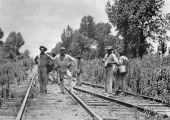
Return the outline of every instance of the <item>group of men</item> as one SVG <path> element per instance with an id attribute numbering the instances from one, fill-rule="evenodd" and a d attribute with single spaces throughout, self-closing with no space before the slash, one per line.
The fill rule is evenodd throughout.
<path id="1" fill-rule="evenodd" d="M 120 88 L 123 95 L 126 90 L 127 86 L 126 82 L 126 78 L 128 70 L 128 59 L 123 52 L 123 51 L 119 53 L 118 53 L 116 49 L 115 50 L 110 46 L 109 45 L 106 49 L 106 54 L 103 60 L 105 69 L 105 80 L 106 78 L 105 85 L 105 90 L 108 94 L 109 95 L 114 94 L 118 94 L 119 92 L 119 90 Z"/>
<path id="2" fill-rule="evenodd" d="M 40 46 L 40 53 L 35 59 L 35 63 L 38 64 L 38 76 L 40 88 L 40 92 L 43 93 L 47 93 L 47 87 L 48 73 L 48 69 L 49 63 L 52 63 L 53 65 L 53 69 L 58 72 L 60 81 L 60 89 L 62 94 L 64 94 L 64 78 L 67 76 L 71 81 L 71 75 L 69 69 L 72 63 L 73 62 L 78 69 L 77 76 L 77 85 L 81 85 L 81 81 L 82 77 L 81 78 L 82 73 L 81 66 L 81 56 L 77 56 L 77 59 L 67 54 L 66 55 L 66 51 L 64 47 L 61 47 L 60 52 L 61 53 L 55 56 L 56 57 L 49 55 L 44 52 L 47 51 L 47 48 L 43 46 Z"/>
<path id="3" fill-rule="evenodd" d="M 82 76 L 83 70 L 81 56 L 77 56 L 77 59 L 67 54 L 66 55 L 66 51 L 64 47 L 61 47 L 60 52 L 60 54 L 56 55 L 50 55 L 45 53 L 46 50 L 47 52 L 47 48 L 43 46 L 40 46 L 40 53 L 35 59 L 36 64 L 38 64 L 38 76 L 40 88 L 40 92 L 43 93 L 47 93 L 47 87 L 48 73 L 49 73 L 48 69 L 49 63 L 52 63 L 53 65 L 53 69 L 55 72 L 56 70 L 59 75 L 60 87 L 61 93 L 65 94 L 64 93 L 64 80 L 66 75 L 69 80 L 71 83 L 72 76 L 70 71 L 69 70 L 69 69 L 73 62 L 77 68 L 77 83 L 76 85 L 80 86 L 82 83 Z M 126 78 L 127 72 L 128 60 L 126 56 L 121 51 L 120 55 L 115 51 L 112 50 L 114 49 L 110 46 L 109 45 L 106 49 L 106 54 L 103 60 L 105 69 L 105 87 L 106 93 L 111 94 L 115 93 L 116 95 L 119 91 L 120 88 L 122 92 L 126 91 Z M 114 92 L 113 93 L 113 88 L 114 88 Z M 121 70 L 123 67 L 123 71 Z"/>

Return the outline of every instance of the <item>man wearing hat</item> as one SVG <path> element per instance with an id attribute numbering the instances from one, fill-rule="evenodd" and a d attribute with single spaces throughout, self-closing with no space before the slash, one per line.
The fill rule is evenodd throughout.
<path id="1" fill-rule="evenodd" d="M 116 81 L 115 80 L 114 76 L 113 75 L 114 69 L 115 69 L 117 64 L 119 64 L 118 61 L 117 57 L 116 56 L 112 51 L 113 50 L 112 46 L 108 46 L 106 49 L 107 53 L 104 58 L 103 60 L 105 69 L 105 78 L 106 76 L 105 88 L 106 92 L 110 94 L 112 93 L 112 82 Z"/>
<path id="2" fill-rule="evenodd" d="M 40 49 L 40 54 L 36 56 L 35 61 L 36 64 L 38 64 L 38 78 L 40 86 L 40 92 L 43 93 L 47 93 L 47 82 L 48 76 L 47 69 L 47 65 L 51 58 L 49 58 L 51 57 L 44 52 L 47 51 L 47 48 L 43 46 L 40 46 L 39 51 Z"/>
<path id="3" fill-rule="evenodd" d="M 83 58 L 79 55 L 78 57 L 77 55 L 77 61 L 78 59 L 77 64 L 77 70 L 78 68 L 77 77 L 77 81 L 76 85 L 79 86 L 83 85 L 82 84 L 82 80 L 83 66 L 82 59 L 80 58 Z"/>
<path id="4" fill-rule="evenodd" d="M 64 77 L 66 74 L 68 78 L 71 79 L 71 74 L 69 70 L 68 69 L 68 68 L 71 64 L 71 62 L 74 62 L 76 65 L 77 63 L 76 59 L 71 56 L 67 54 L 66 55 L 66 51 L 64 47 L 61 47 L 60 52 L 60 54 L 55 56 L 54 61 L 55 68 L 57 69 L 59 74 L 60 80 L 60 89 L 62 94 L 64 94 Z M 70 80 L 69 83 L 71 82 Z"/>
<path id="5" fill-rule="evenodd" d="M 128 69 L 129 64 L 129 60 L 128 59 L 125 55 L 124 51 L 121 51 L 120 53 L 119 64 L 120 64 L 117 76 L 117 80 L 116 83 L 117 83 L 115 87 L 115 91 L 116 95 L 119 91 L 120 88 L 122 92 L 122 94 L 126 95 L 124 93 L 126 92 L 127 88 L 127 83 L 126 82 L 128 81 L 126 81 Z"/>

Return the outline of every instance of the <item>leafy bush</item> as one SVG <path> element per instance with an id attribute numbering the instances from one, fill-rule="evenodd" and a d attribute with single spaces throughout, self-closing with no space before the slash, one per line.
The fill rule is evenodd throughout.
<path id="1" fill-rule="evenodd" d="M 128 89 L 137 93 L 154 97 L 158 97 L 165 100 L 168 99 L 168 90 L 170 90 L 170 56 L 163 57 L 161 60 L 161 57 L 159 55 L 155 54 L 150 54 L 145 56 L 144 55 L 143 59 L 138 58 L 134 59 L 130 59 L 130 63 L 128 71 L 127 79 Z M 102 61 L 103 60 L 97 59 L 89 61 L 84 61 L 84 74 L 83 72 L 84 80 L 86 81 L 90 81 L 94 83 L 102 83 L 103 85 L 104 79 L 104 69 Z"/>
<path id="2" fill-rule="evenodd" d="M 28 69 L 33 65 L 31 60 L 29 59 L 24 59 L 19 61 L 13 62 L 11 62 L 7 60 L 1 61 L 0 68 L 0 86 L 1 84 L 0 96 L 4 98 L 11 97 L 11 86 L 14 86 L 10 84 L 18 85 L 21 84 L 22 81 L 24 81 L 26 74 L 25 74 Z"/>
<path id="3" fill-rule="evenodd" d="M 84 73 L 83 71 L 83 77 L 85 81 L 89 81 L 93 82 L 98 83 L 102 82 L 104 78 L 104 67 L 102 62 L 103 61 L 99 59 L 95 59 L 90 61 L 84 61 L 83 64 L 84 71 L 83 69 Z"/>
<path id="4" fill-rule="evenodd" d="M 165 94 L 167 94 L 168 90 L 168 86 L 167 86 L 170 81 L 170 66 L 169 68 L 170 62 L 170 56 L 164 57 L 161 60 L 160 56 L 156 55 L 147 55 L 142 59 L 134 59 L 130 61 L 130 67 L 128 75 L 128 85 L 135 91 L 142 94 L 155 97 L 164 98 Z"/>

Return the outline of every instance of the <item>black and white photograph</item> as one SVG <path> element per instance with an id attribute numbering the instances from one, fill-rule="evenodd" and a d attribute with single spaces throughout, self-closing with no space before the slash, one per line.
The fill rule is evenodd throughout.
<path id="1" fill-rule="evenodd" d="M 170 0 L 0 0 L 0 120 L 170 120 Z"/>

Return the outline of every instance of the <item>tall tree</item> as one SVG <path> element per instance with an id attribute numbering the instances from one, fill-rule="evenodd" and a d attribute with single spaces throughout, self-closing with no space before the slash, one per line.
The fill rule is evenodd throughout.
<path id="1" fill-rule="evenodd" d="M 62 45 L 62 42 L 57 42 L 55 47 L 50 51 L 56 53 L 54 54 L 59 54 L 60 53 L 60 49 Z"/>
<path id="2" fill-rule="evenodd" d="M 161 8 L 162 8 L 164 4 L 164 0 L 119 0 L 115 0 L 113 5 L 112 6 L 110 2 L 107 3 L 106 8 L 106 12 L 108 16 L 109 20 L 116 28 L 118 32 L 118 35 L 120 35 L 123 37 L 124 47 L 125 52 L 131 54 L 135 57 L 139 56 L 142 57 L 147 51 L 147 47 L 148 49 L 149 45 L 146 40 L 147 36 L 148 37 L 156 36 L 155 35 L 162 26 L 161 24 L 157 24 L 158 21 L 159 23 L 163 22 L 161 15 L 162 13 Z"/>
<path id="3" fill-rule="evenodd" d="M 95 39 L 97 40 L 98 48 L 98 57 L 103 57 L 105 53 L 105 47 L 106 37 L 110 34 L 111 30 L 111 25 L 107 23 L 97 23 L 95 26 L 96 30 L 96 34 Z"/>
<path id="4" fill-rule="evenodd" d="M 90 49 L 90 48 L 94 41 L 91 39 L 90 39 L 86 36 L 81 33 L 77 30 L 75 30 L 73 36 L 73 42 L 71 43 L 71 47 L 69 52 L 73 54 L 73 56 L 77 54 L 85 55 L 84 54 L 85 52 Z"/>
<path id="5" fill-rule="evenodd" d="M 79 31 L 81 33 L 85 36 L 86 36 L 91 39 L 95 37 L 95 32 L 96 34 L 95 28 L 95 24 L 93 18 L 94 17 L 87 15 L 89 16 L 84 16 L 81 20 Z"/>
<path id="6" fill-rule="evenodd" d="M 167 41 L 169 41 L 170 39 L 168 35 L 167 34 L 167 30 L 170 30 L 170 23 L 169 25 L 170 21 L 170 14 L 165 14 L 167 15 L 161 14 L 160 13 L 159 18 L 160 19 L 156 18 L 156 21 L 159 26 L 157 30 L 155 30 L 156 35 L 154 36 L 154 40 L 155 38 L 158 42 L 158 49 L 156 50 L 161 51 L 162 55 L 163 53 L 164 55 L 167 50 Z"/>
<path id="7" fill-rule="evenodd" d="M 97 41 L 98 47 L 98 57 L 104 57 L 105 51 L 105 47 L 107 46 L 111 46 L 117 49 L 122 47 L 122 45 L 120 39 L 117 38 L 117 37 L 110 34 L 111 32 L 111 25 L 108 23 L 97 23 L 95 26 L 96 30 L 96 34 L 95 39 Z"/>
<path id="8" fill-rule="evenodd" d="M 67 52 L 69 48 L 72 41 L 73 35 L 73 29 L 69 26 L 67 26 L 66 30 L 64 29 L 62 34 L 61 37 L 62 42 L 62 46 L 66 48 L 66 50 Z"/>
<path id="9" fill-rule="evenodd" d="M 21 34 L 19 33 L 16 34 L 15 32 L 11 32 L 8 36 L 5 42 L 5 47 L 4 45 L 6 52 L 7 52 L 11 51 L 15 53 L 15 54 L 19 54 L 19 49 L 20 49 L 22 45 L 24 45 L 25 42 Z"/>
<path id="10" fill-rule="evenodd" d="M 25 42 L 20 32 L 19 31 L 16 35 L 16 40 L 12 41 L 14 42 L 14 47 L 15 45 L 18 50 L 22 47 L 20 46 L 23 46 Z"/>

